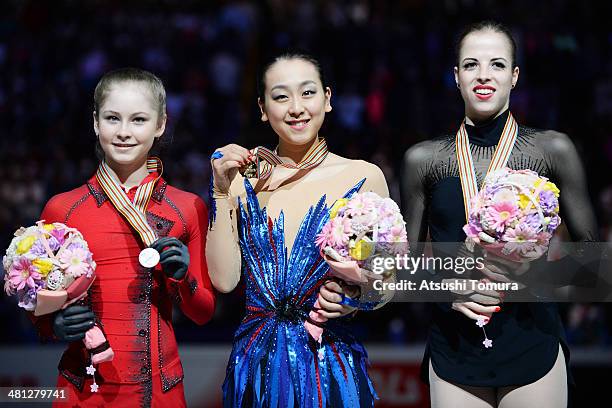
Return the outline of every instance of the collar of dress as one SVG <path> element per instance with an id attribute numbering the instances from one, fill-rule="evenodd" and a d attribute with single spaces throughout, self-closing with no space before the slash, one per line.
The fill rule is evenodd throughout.
<path id="1" fill-rule="evenodd" d="M 108 199 L 105 193 L 94 175 L 87 182 L 87 186 L 92 195 L 96 201 L 98 208 Z M 165 193 L 167 187 L 167 183 L 162 176 L 157 182 L 154 190 L 152 194 L 151 199 L 158 203 L 161 203 Z"/>

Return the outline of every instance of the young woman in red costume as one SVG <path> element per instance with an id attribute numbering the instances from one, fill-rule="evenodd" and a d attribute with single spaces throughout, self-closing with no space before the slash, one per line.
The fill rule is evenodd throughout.
<path id="1" fill-rule="evenodd" d="M 194 323 L 205 324 L 214 312 L 214 299 L 204 255 L 208 215 L 204 202 L 195 195 L 171 187 L 162 177 L 163 167 L 159 159 L 149 157 L 151 149 L 163 135 L 166 122 L 166 99 L 163 84 L 155 75 L 143 70 L 127 68 L 109 72 L 103 76 L 95 89 L 93 120 L 101 160 L 97 173 L 77 189 L 53 197 L 47 204 L 41 216 L 47 222 L 61 222 L 78 229 L 87 241 L 97 264 L 96 279 L 89 291 L 86 305 L 71 306 L 53 315 L 37 319 L 35 323 L 41 335 L 70 342 L 59 364 L 58 387 L 67 387 L 71 406 L 185 407 L 182 367 L 172 325 L 172 308 L 174 302 Z M 95 321 L 102 327 L 115 354 L 113 361 L 99 364 L 94 375 L 99 388 L 95 390 L 92 377 L 85 371 L 91 359 L 81 340 Z M 141 251 L 150 247 L 140 258 Z M 145 259 L 148 254 L 154 261 Z"/>

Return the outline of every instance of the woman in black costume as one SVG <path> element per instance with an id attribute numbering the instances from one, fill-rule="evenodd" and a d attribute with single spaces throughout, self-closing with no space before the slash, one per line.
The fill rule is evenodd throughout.
<path id="1" fill-rule="evenodd" d="M 422 367 L 423 379 L 429 382 L 432 408 L 458 407 L 489 408 L 567 407 L 568 402 L 568 383 L 572 382 L 568 367 L 569 353 L 556 303 L 505 303 L 498 305 L 483 305 L 469 299 L 458 300 L 451 304 L 435 303 L 433 309 L 433 319 Z M 465 104 L 465 122 L 477 183 L 481 184 L 501 136 L 514 123 L 509 108 L 509 97 L 519 78 L 519 69 L 516 65 L 514 40 L 506 27 L 494 22 L 484 22 L 468 27 L 458 42 L 455 78 Z M 462 228 L 465 223 L 464 206 L 455 134 L 416 144 L 405 153 L 402 183 L 404 210 L 410 243 L 423 242 L 429 232 L 432 242 L 462 242 L 466 239 Z M 516 140 L 511 148 L 507 166 L 516 169 L 531 169 L 552 180 L 561 190 L 560 202 L 561 214 L 573 241 L 590 241 L 596 237 L 596 224 L 587 193 L 585 175 L 580 159 L 572 142 L 565 134 L 549 130 L 543 131 L 518 125 Z M 496 343 L 490 348 L 483 347 L 482 330 L 473 322 L 484 315 L 486 322 L 486 334 Z M 509 265 L 487 260 L 485 266 L 488 273 L 511 273 Z M 415 248 L 415 253 L 421 254 L 421 248 Z"/>

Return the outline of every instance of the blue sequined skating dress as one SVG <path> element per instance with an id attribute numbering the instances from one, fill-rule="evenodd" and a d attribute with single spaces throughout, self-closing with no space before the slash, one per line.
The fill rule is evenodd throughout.
<path id="1" fill-rule="evenodd" d="M 239 231 L 243 265 L 242 271 L 246 284 L 246 315 L 236 332 L 223 389 L 225 407 L 371 407 L 376 395 L 367 373 L 367 354 L 363 347 L 336 318 L 328 321 L 323 334 L 322 345 L 316 344 L 306 331 L 303 324 L 317 297 L 321 285 L 327 278 L 328 267 L 321 257 L 315 243 L 315 238 L 330 217 L 324 196 L 305 214 L 298 231 L 291 253 L 286 253 L 283 212 L 274 223 L 260 206 L 251 184 L 245 179 L 246 207 L 239 202 Z M 344 195 L 349 197 L 359 190 L 365 180 L 362 180 Z"/>

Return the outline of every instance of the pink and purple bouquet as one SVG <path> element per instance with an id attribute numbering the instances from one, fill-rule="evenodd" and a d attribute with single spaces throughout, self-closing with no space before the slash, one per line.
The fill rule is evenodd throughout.
<path id="1" fill-rule="evenodd" d="M 18 305 L 28 311 L 33 311 L 35 315 L 43 315 L 59 309 L 52 306 L 48 309 L 45 296 L 58 297 L 49 292 L 65 293 L 67 301 L 67 291 L 73 283 L 78 281 L 86 283 L 93 281 L 96 264 L 93 259 L 86 242 L 77 230 L 60 223 L 46 224 L 39 222 L 35 225 L 27 228 L 21 228 L 16 231 L 3 259 L 5 274 L 4 290 L 9 295 L 17 295 Z M 43 304 L 38 304 L 39 294 Z M 84 296 L 87 292 L 83 291 L 79 296 Z M 79 299 L 72 298 L 69 300 L 74 301 Z"/>
<path id="2" fill-rule="evenodd" d="M 391 198 L 383 198 L 374 192 L 357 193 L 349 199 L 341 199 L 336 201 L 330 210 L 330 218 L 317 237 L 315 241 L 336 276 L 350 283 L 363 283 L 368 281 L 368 277 L 381 280 L 382 276 L 376 276 L 371 265 L 372 260 L 378 256 L 393 256 L 407 253 L 407 237 L 404 219 L 397 204 Z"/>
<path id="3" fill-rule="evenodd" d="M 35 225 L 27 228 L 21 228 L 16 231 L 3 259 L 4 274 L 4 289 L 7 295 L 16 296 L 19 306 L 37 316 L 45 315 L 64 308 L 84 298 L 95 277 L 96 264 L 85 240 L 80 232 L 61 223 L 46 224 L 39 220 Z M 92 356 L 93 363 L 112 360 L 114 353 L 110 347 L 105 347 L 106 339 L 99 326 L 95 326 L 86 333 L 84 341 L 87 349 L 98 349 Z"/>
<path id="4" fill-rule="evenodd" d="M 377 268 L 372 267 L 373 260 L 378 257 L 386 257 L 406 254 L 408 250 L 407 235 L 404 220 L 397 204 L 391 198 L 383 198 L 374 192 L 356 193 L 349 199 L 344 198 L 336 201 L 330 210 L 330 218 L 316 238 L 315 243 L 319 248 L 324 259 L 330 267 L 330 274 L 349 284 L 362 284 L 372 280 L 380 280 L 387 276 L 390 271 L 376 273 Z M 304 323 L 306 329 L 313 338 L 320 342 L 323 331 L 320 324 L 328 320 L 316 311 L 319 307 L 318 299 L 314 305 L 314 309 L 309 314 L 310 320 Z"/>
<path id="5" fill-rule="evenodd" d="M 479 193 L 472 198 L 468 221 L 463 229 L 467 236 L 466 243 L 469 249 L 473 250 L 475 244 L 496 255 L 517 262 L 528 262 L 539 258 L 547 251 L 551 237 L 561 222 L 559 215 L 559 190 L 555 184 L 531 170 L 513 170 L 506 167 L 496 171 L 487 176 Z"/>

